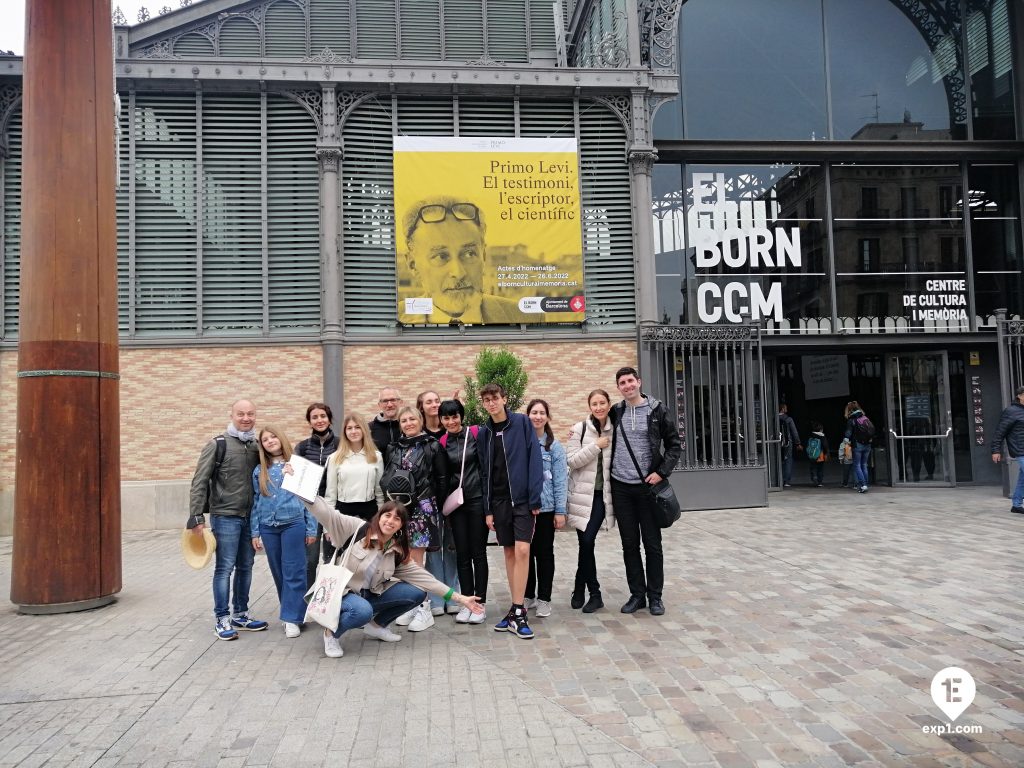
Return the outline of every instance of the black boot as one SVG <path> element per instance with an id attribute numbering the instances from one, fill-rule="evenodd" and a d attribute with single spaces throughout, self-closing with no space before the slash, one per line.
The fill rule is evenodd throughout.
<path id="1" fill-rule="evenodd" d="M 582 585 L 577 584 L 571 596 L 570 605 L 572 609 L 579 609 L 584 606 L 585 598 L 585 591 Z"/>
<path id="2" fill-rule="evenodd" d="M 603 599 L 599 590 L 591 592 L 590 597 L 582 609 L 582 613 L 592 613 L 604 607 Z"/>

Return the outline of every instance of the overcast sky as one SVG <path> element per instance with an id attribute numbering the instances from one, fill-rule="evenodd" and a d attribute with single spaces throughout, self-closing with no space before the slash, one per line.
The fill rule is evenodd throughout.
<path id="1" fill-rule="evenodd" d="M 0 50 L 10 50 L 21 56 L 24 52 L 24 28 L 25 0 L 0 0 Z M 137 13 L 142 6 L 148 7 L 151 16 L 156 16 L 159 9 L 166 5 L 177 9 L 180 4 L 178 0 L 111 0 L 112 9 L 119 6 L 130 24 L 137 24 Z M 85 0 L 70 0 L 76 2 Z"/>

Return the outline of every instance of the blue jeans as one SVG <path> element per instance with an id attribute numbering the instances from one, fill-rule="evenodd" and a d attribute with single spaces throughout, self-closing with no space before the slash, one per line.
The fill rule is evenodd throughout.
<path id="1" fill-rule="evenodd" d="M 1024 503 L 1024 456 L 1014 458 L 1018 465 L 1018 475 L 1016 485 L 1012 495 L 1012 505 L 1016 507 L 1021 507 Z"/>
<path id="2" fill-rule="evenodd" d="M 854 443 L 853 456 L 854 475 L 855 479 L 856 487 L 861 488 L 868 486 L 868 462 L 871 451 L 871 444 L 866 444 Z"/>
<path id="3" fill-rule="evenodd" d="M 443 520 L 441 526 L 441 550 L 426 553 L 425 566 L 426 570 L 438 580 L 458 591 L 460 590 L 457 566 L 457 555 L 454 549 L 454 538 L 452 529 L 448 522 Z M 431 594 L 430 598 L 431 606 L 440 608 L 445 604 L 441 597 Z"/>
<path id="4" fill-rule="evenodd" d="M 299 624 L 304 621 L 306 605 L 303 598 L 306 591 L 306 573 L 305 522 L 303 517 L 298 517 L 279 526 L 260 525 L 260 535 L 278 594 L 280 605 L 280 617 L 281 621 Z"/>
<path id="5" fill-rule="evenodd" d="M 214 612 L 217 619 L 233 614 L 236 615 L 247 612 L 255 551 L 252 546 L 248 519 L 236 516 L 212 515 L 209 516 L 211 530 L 216 539 L 215 562 L 213 580 Z M 230 582 L 232 570 L 234 574 L 232 610 L 229 610 Z"/>
<path id="6" fill-rule="evenodd" d="M 385 627 L 412 608 L 422 603 L 426 596 L 424 591 L 403 582 L 396 582 L 379 596 L 364 588 L 358 593 L 350 592 L 343 596 L 338 629 L 333 635 L 340 638 L 346 631 L 364 626 L 373 618 L 379 626 Z"/>
<path id="7" fill-rule="evenodd" d="M 792 474 L 794 459 L 794 447 L 792 445 L 781 448 L 781 471 L 782 475 L 781 479 L 783 485 L 787 485 L 791 483 Z"/>

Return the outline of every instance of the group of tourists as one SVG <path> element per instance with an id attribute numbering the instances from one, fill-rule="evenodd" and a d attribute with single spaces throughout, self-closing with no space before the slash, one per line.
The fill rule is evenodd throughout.
<path id="1" fill-rule="evenodd" d="M 280 603 L 280 617 L 286 637 L 299 637 L 305 616 L 305 596 L 320 564 L 345 552 L 345 565 L 353 573 L 342 600 L 337 631 L 323 630 L 326 656 L 342 657 L 341 636 L 354 628 L 387 643 L 402 639 L 391 624 L 417 633 L 435 625 L 435 617 L 452 613 L 457 624 L 479 625 L 486 620 L 489 571 L 486 545 L 491 531 L 502 549 L 511 603 L 492 628 L 526 639 L 534 638 L 528 612 L 547 618 L 553 611 L 555 531 L 568 527 L 576 530 L 579 550 L 570 607 L 588 614 L 604 607 L 595 554 L 598 532 L 618 527 L 630 596 L 620 610 L 629 615 L 646 606 L 654 616 L 664 614 L 662 532 L 655 519 L 650 488 L 672 472 L 682 450 L 678 433 L 662 402 L 643 393 L 637 369 L 624 366 L 614 377 L 622 400 L 613 406 L 607 391 L 596 389 L 587 396 L 587 415 L 569 428 L 564 446 L 555 436 L 550 406 L 542 399 L 530 399 L 524 413 L 511 412 L 501 384 L 488 383 L 477 393 L 488 418 L 481 425 L 465 425 L 465 406 L 456 397 L 444 400 L 434 391 L 422 391 L 413 407 L 392 386 L 379 390 L 379 412 L 368 422 L 358 413 L 346 413 L 337 432 L 331 407 L 313 402 L 305 412 L 312 433 L 293 447 L 284 433 L 268 424 L 257 430 L 255 406 L 245 399 L 233 403 L 228 429 L 203 446 L 191 487 L 189 528 L 199 536 L 208 524 L 217 540 L 213 581 L 215 632 L 219 639 L 234 640 L 240 631 L 262 631 L 269 623 L 249 616 L 249 593 L 255 551 L 265 551 Z M 310 503 L 281 488 L 294 454 L 325 467 L 318 496 Z"/>
<path id="2" fill-rule="evenodd" d="M 793 466 L 796 454 L 801 451 L 809 462 L 811 484 L 822 488 L 824 480 L 824 465 L 834 457 L 842 467 L 841 487 L 854 489 L 861 493 L 867 493 L 869 485 L 869 465 L 876 428 L 858 401 L 852 400 L 846 404 L 843 414 L 843 436 L 834 455 L 821 421 L 812 421 L 810 435 L 804 444 L 786 403 L 780 404 L 778 416 L 780 437 L 783 488 L 791 486 Z"/>

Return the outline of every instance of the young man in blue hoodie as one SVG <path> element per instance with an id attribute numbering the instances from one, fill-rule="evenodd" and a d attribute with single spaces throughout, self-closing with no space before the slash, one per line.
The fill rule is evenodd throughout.
<path id="1" fill-rule="evenodd" d="M 534 633 L 528 624 L 524 598 L 529 569 L 530 549 L 534 531 L 534 518 L 540 512 L 543 481 L 543 469 L 540 447 L 529 419 L 521 414 L 507 410 L 507 395 L 502 385 L 491 383 L 482 388 L 479 393 L 482 405 L 490 417 L 478 436 L 478 451 L 481 467 L 485 518 L 488 528 L 495 531 L 499 545 L 503 547 L 512 605 L 505 617 L 494 626 L 495 631 L 508 631 L 523 639 L 533 639 Z"/>

